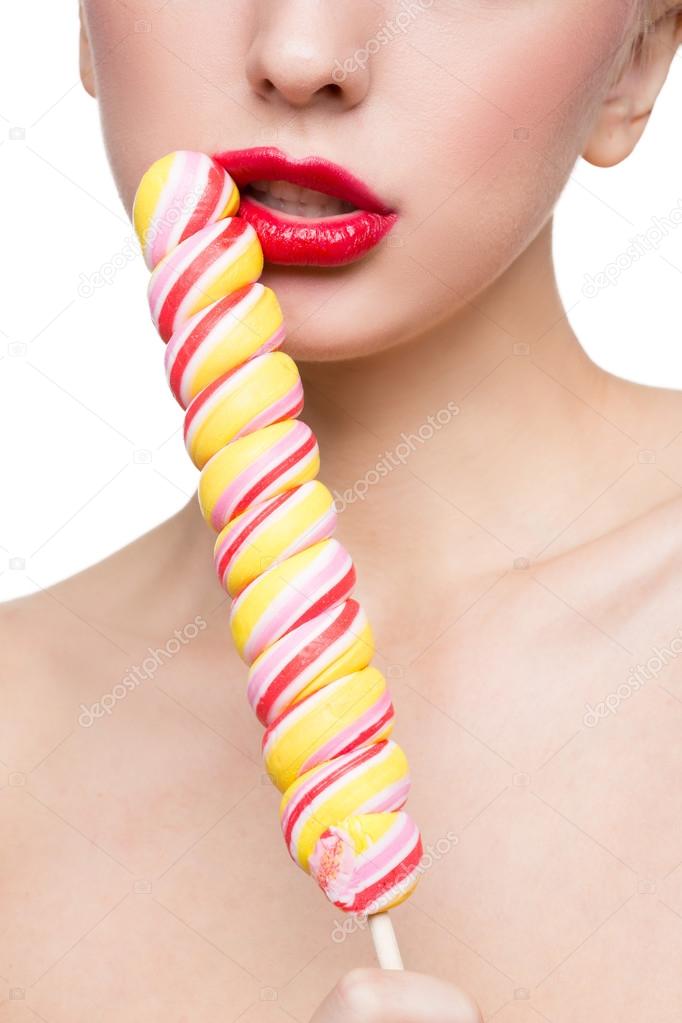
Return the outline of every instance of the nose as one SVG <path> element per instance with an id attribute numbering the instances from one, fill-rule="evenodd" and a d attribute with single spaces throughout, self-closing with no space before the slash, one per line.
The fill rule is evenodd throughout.
<path id="1" fill-rule="evenodd" d="M 372 3 L 360 0 L 251 0 L 255 7 L 256 32 L 246 57 L 246 73 L 250 86 L 262 99 L 297 109 L 316 107 L 341 110 L 350 109 L 362 102 L 369 90 L 370 72 L 366 43 L 371 36 Z"/>

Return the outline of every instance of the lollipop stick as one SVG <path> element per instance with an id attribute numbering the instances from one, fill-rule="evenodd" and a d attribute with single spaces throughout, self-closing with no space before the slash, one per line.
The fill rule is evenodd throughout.
<path id="1" fill-rule="evenodd" d="M 369 925 L 379 965 L 382 969 L 391 970 L 400 970 L 404 969 L 398 944 L 392 922 L 387 912 L 383 912 L 369 916 Z"/>

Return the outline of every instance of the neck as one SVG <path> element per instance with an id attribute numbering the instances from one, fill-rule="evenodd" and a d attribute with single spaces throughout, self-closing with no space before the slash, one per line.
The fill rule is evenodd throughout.
<path id="1" fill-rule="evenodd" d="M 340 512 L 339 536 L 360 564 L 377 550 L 377 531 L 381 526 L 384 557 L 387 530 L 395 534 L 406 573 L 411 558 L 423 559 L 424 549 L 397 540 L 427 520 L 435 543 L 438 525 L 457 515 L 495 551 L 494 557 L 507 567 L 517 558 L 535 559 L 553 544 L 565 518 L 567 494 L 592 444 L 597 408 L 607 377 L 587 358 L 569 325 L 557 290 L 551 251 L 551 221 L 528 248 L 497 280 L 452 318 L 405 345 L 364 358 L 340 363 L 301 364 L 306 400 L 303 418 L 317 434 L 322 454 L 320 478 L 334 492 Z M 194 499 L 176 518 L 177 557 L 187 565 L 186 553 L 207 552 L 206 528 Z M 206 593 L 215 594 L 209 567 L 196 565 L 197 583 Z M 443 571 L 454 571 L 452 562 L 443 561 Z"/>
<path id="2" fill-rule="evenodd" d="M 323 457 L 321 476 L 344 509 L 346 535 L 362 544 L 368 528 L 367 517 L 358 510 L 369 505 L 381 522 L 399 497 L 401 512 L 419 522 L 427 490 L 462 513 L 501 542 L 501 550 L 532 558 L 551 537 L 556 509 L 562 507 L 562 478 L 568 478 L 590 444 L 589 421 L 607 378 L 585 355 L 567 320 L 556 285 L 551 252 L 551 222 L 521 257 L 478 297 L 450 319 L 409 344 L 369 357 L 339 364 L 307 364 L 302 367 L 306 397 L 303 416 L 319 437 Z"/>

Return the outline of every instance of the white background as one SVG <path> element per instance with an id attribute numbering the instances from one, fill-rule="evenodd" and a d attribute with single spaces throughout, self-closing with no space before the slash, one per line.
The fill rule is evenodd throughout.
<path id="1" fill-rule="evenodd" d="M 116 195 L 102 147 L 96 106 L 78 82 L 77 2 L 12 3 L 9 28 L 0 35 L 0 214 L 2 222 L 0 332 L 0 481 L 0 600 L 31 592 L 93 564 L 177 511 L 193 493 L 196 476 L 181 442 L 181 413 L 164 385 L 161 345 L 149 321 L 145 295 L 148 274 L 140 257 L 133 257 L 132 233 Z M 664 237 L 635 263 L 623 257 L 635 235 L 650 238 L 655 219 L 682 215 L 682 58 L 679 54 L 641 146 L 625 164 L 606 172 L 579 161 L 557 210 L 556 249 L 560 288 L 574 328 L 591 357 L 610 371 L 644 383 L 682 388 L 679 303 L 682 280 L 682 227 L 664 228 Z M 595 275 L 621 257 L 624 266 L 616 283 L 588 298 L 584 292 L 585 274 Z M 83 298 L 83 284 L 104 267 L 119 264 L 111 283 Z"/>

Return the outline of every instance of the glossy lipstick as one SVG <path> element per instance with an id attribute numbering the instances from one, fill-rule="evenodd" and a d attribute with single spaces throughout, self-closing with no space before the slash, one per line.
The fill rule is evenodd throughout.
<path id="1" fill-rule="evenodd" d="M 253 193 L 243 191 L 238 215 L 252 224 L 259 236 L 267 262 L 281 265 L 335 267 L 354 262 L 363 257 L 383 239 L 397 221 L 397 214 L 384 203 L 360 180 L 340 166 L 320 157 L 312 157 L 295 161 L 273 146 L 215 153 L 214 159 L 226 169 L 241 190 L 253 182 L 266 181 L 283 181 L 322 193 L 354 206 L 354 210 L 330 216 L 310 218 L 291 214 L 271 207 L 259 201 Z"/>

